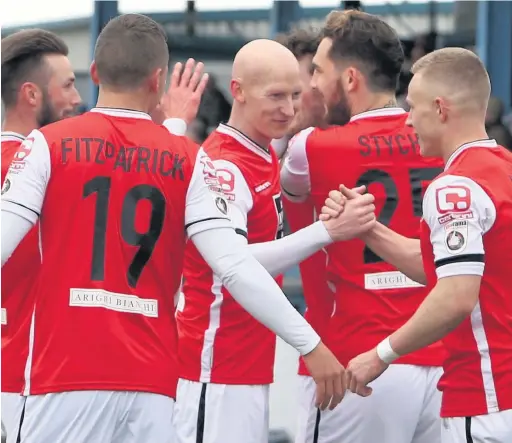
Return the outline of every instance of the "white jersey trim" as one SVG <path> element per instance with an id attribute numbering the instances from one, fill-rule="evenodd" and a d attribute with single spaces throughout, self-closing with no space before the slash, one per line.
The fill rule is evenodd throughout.
<path id="1" fill-rule="evenodd" d="M 498 146 L 496 140 L 492 139 L 485 140 L 480 140 L 471 142 L 464 144 L 459 147 L 451 154 L 446 163 L 445 168 L 445 172 L 451 166 L 453 162 L 461 153 L 470 148 L 476 147 L 495 148 Z"/>
<path id="2" fill-rule="evenodd" d="M 90 110 L 90 112 L 103 114 L 115 117 L 132 118 L 137 118 L 149 120 L 152 120 L 149 114 L 145 113 L 141 111 L 126 109 L 117 108 L 99 107 L 95 107 Z"/>
<path id="3" fill-rule="evenodd" d="M 216 130 L 218 132 L 222 134 L 227 135 L 234 139 L 243 146 L 245 147 L 268 162 L 272 164 L 272 156 L 269 150 L 262 147 L 257 144 L 244 134 L 236 129 L 230 126 L 224 124 L 220 124 Z"/>
<path id="4" fill-rule="evenodd" d="M 18 141 L 22 142 L 26 139 L 25 138 L 24 136 L 18 133 L 11 131 L 2 131 L 1 134 L 1 141 L 3 142 L 14 141 Z"/>
<path id="5" fill-rule="evenodd" d="M 406 114 L 406 111 L 404 109 L 396 107 L 389 108 L 383 108 L 375 109 L 363 112 L 355 115 L 351 117 L 350 122 L 351 122 L 366 118 L 382 117 L 387 116 L 393 116 Z"/>

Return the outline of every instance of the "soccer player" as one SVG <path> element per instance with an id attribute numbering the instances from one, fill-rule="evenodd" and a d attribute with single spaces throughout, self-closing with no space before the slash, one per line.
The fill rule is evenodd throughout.
<path id="1" fill-rule="evenodd" d="M 320 40 L 320 36 L 318 32 L 311 29 L 303 29 L 297 28 L 286 34 L 278 36 L 277 40 L 291 51 L 299 62 L 302 86 L 301 100 L 298 112 L 290 129 L 288 135 L 277 141 L 271 142 L 274 148 L 279 147 L 284 153 L 292 136 L 309 127 L 325 127 L 326 110 L 323 98 L 319 91 L 311 87 L 313 68 L 312 60 L 317 51 Z M 324 341 L 334 306 L 334 296 L 327 284 L 326 271 L 326 262 L 327 258 L 325 250 L 321 250 L 299 264 L 303 294 L 306 305 L 305 317 Z M 283 205 L 285 216 L 291 231 L 295 232 L 313 223 L 317 218 L 313 199 L 309 198 L 300 202 L 293 202 L 283 194 Z M 298 374 L 304 376 L 310 376 L 302 358 L 300 358 Z M 280 146 L 284 143 L 285 148 Z"/>
<path id="2" fill-rule="evenodd" d="M 2 160 L 1 177 L 4 192 L 9 190 L 10 182 L 4 182 L 10 164 L 21 143 L 32 130 L 69 116 L 80 102 L 80 97 L 75 87 L 75 77 L 68 56 L 68 47 L 62 39 L 51 32 L 39 29 L 31 29 L 17 32 L 2 39 L 1 66 L 2 73 L 1 84 L 1 93 L 5 111 L 1 136 Z M 32 293 L 30 289 L 37 275 L 41 260 L 38 248 L 38 230 L 33 228 L 2 271 L 2 387 L 2 424 L 9 439 L 18 425 L 23 403 L 21 395 L 25 365 L 28 353 L 28 345 L 30 322 L 32 311 Z"/>
<path id="3" fill-rule="evenodd" d="M 228 124 L 221 124 L 203 145 L 218 171 L 219 185 L 230 204 L 231 217 L 241 245 L 250 243 L 249 249 L 272 275 L 277 275 L 332 241 L 349 238 L 372 221 L 363 210 L 359 227 L 356 219 L 335 229 L 319 222 L 293 235 L 282 238 L 282 208 L 279 180 L 279 161 L 270 146 L 271 140 L 284 135 L 293 119 L 300 97 L 301 85 L 297 60 L 285 47 L 271 40 L 255 40 L 244 46 L 234 58 L 231 89 L 234 99 L 233 108 Z M 179 443 L 268 443 L 268 428 L 269 386 L 272 381 L 276 337 L 266 324 L 251 316 L 243 302 L 221 280 L 216 272 L 200 255 L 193 244 L 188 244 L 185 257 L 183 295 L 177 309 L 177 319 L 181 368 L 176 407 L 176 428 Z M 318 378 L 307 347 L 295 347 L 303 356 L 314 380 Z M 248 290 L 246 296 L 259 305 L 266 303 L 259 294 Z M 290 315 L 284 308 L 274 314 L 284 320 Z"/>
<path id="4" fill-rule="evenodd" d="M 220 187 L 215 169 L 203 150 L 184 137 L 172 136 L 166 127 L 155 124 L 149 116 L 160 102 L 165 89 L 169 54 L 164 30 L 154 21 L 140 14 L 124 14 L 110 21 L 98 37 L 90 75 L 100 88 L 97 106 L 91 112 L 32 131 L 14 156 L 6 180 L 11 184 L 2 196 L 2 266 L 40 216 L 42 266 L 37 278 L 24 386 L 25 402 L 18 437 L 22 442 L 174 442 L 173 413 L 178 373 L 177 340 L 174 319 L 174 296 L 180 285 L 186 233 L 224 284 L 246 309 L 296 348 L 310 354 L 310 369 L 319 382 L 318 401 L 321 405 L 338 404 L 343 394 L 343 369 L 306 321 L 293 309 L 278 286 L 238 240 L 229 219 L 225 197 L 209 189 Z M 371 197 L 345 209 L 352 212 L 352 224 L 363 211 L 372 226 Z M 196 70 L 184 69 L 193 90 L 205 86 Z"/>
<path id="5" fill-rule="evenodd" d="M 438 159 L 424 160 L 420 157 L 417 137 L 412 129 L 406 126 L 407 113 L 396 105 L 395 90 L 404 57 L 400 41 L 392 28 L 376 16 L 356 11 L 334 11 L 327 17 L 319 47 L 314 59 L 313 87 L 321 92 L 328 106 L 330 123 L 342 125 L 324 130 L 311 128 L 302 132 L 292 140 L 281 174 L 282 191 L 295 201 L 312 197 L 319 214 L 329 188 L 336 189 L 340 182 L 350 188 L 364 184 L 374 194 L 380 221 L 405 235 L 414 237 L 419 235 L 418 222 L 421 215 L 421 199 L 423 187 L 441 171 Z M 436 388 L 444 356 L 441 343 L 396 361 L 384 377 L 376 382 L 375 395 L 367 399 L 348 394 L 341 406 L 333 411 L 320 412 L 315 408 L 313 380 L 306 378 L 301 381 L 304 396 L 296 443 L 365 443 L 371 441 L 386 443 L 435 443 L 439 441 L 441 422 L 439 418 L 440 395 Z M 377 345 L 380 341 L 400 327 L 415 310 L 427 294 L 426 290 L 367 249 L 362 241 L 356 240 L 328 246 L 327 276 L 335 292 L 335 310 L 330 322 L 326 341 L 342 364 L 346 364 L 355 356 Z"/>
<path id="6" fill-rule="evenodd" d="M 420 349 L 442 338 L 449 354 L 444 366 L 444 374 L 439 384 L 442 393 L 442 443 L 490 442 L 505 443 L 512 441 L 512 299 L 510 291 L 510 263 L 512 256 L 512 154 L 488 138 L 485 128 L 485 115 L 491 88 L 488 75 L 482 61 L 473 52 L 460 48 L 445 48 L 424 56 L 413 65 L 414 76 L 409 87 L 407 100 L 411 109 L 408 121 L 418 134 L 423 156 L 442 156 L 445 162 L 445 170 L 428 188 L 424 198 L 420 240 L 407 238 L 379 224 L 364 238 L 370 247 L 413 279 L 435 285 L 417 311 L 403 326 L 372 349 L 350 361 L 351 389 L 363 395 L 371 394 L 367 384 L 384 372 L 395 359 Z M 379 387 L 374 384 L 373 396 Z"/>

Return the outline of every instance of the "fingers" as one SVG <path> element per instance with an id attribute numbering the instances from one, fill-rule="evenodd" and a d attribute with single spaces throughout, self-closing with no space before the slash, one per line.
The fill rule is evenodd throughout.
<path id="1" fill-rule="evenodd" d="M 341 210 L 335 209 L 331 209 L 331 208 L 327 206 L 323 206 L 322 209 L 322 213 L 319 218 L 322 221 L 326 221 L 332 218 L 336 218 L 340 214 Z"/>
<path id="2" fill-rule="evenodd" d="M 333 381 L 333 395 L 329 407 L 330 410 L 332 410 L 342 401 L 345 394 L 346 387 L 344 382 L 345 380 L 345 374 L 343 373 L 341 377 L 336 377 Z"/>
<path id="3" fill-rule="evenodd" d="M 323 213 L 323 212 L 326 207 L 325 206 L 322 208 L 322 212 L 319 216 L 319 220 L 324 222 L 330 220 L 332 218 L 329 214 Z"/>
<path id="4" fill-rule="evenodd" d="M 181 74 L 183 67 L 182 63 L 178 61 L 174 66 L 170 81 L 170 88 L 177 88 L 180 82 Z"/>
<path id="5" fill-rule="evenodd" d="M 200 96 L 202 96 L 205 90 L 208 83 L 209 77 L 210 76 L 206 73 L 204 74 L 203 74 L 195 92 L 197 94 Z"/>
<path id="6" fill-rule="evenodd" d="M 329 192 L 328 198 L 337 204 L 340 204 L 345 201 L 346 197 L 345 199 L 344 195 L 339 191 L 334 190 Z"/>
<path id="7" fill-rule="evenodd" d="M 320 409 L 323 410 L 327 409 L 332 401 L 334 389 L 334 381 L 332 378 L 328 378 L 325 382 L 325 395 L 324 400 L 320 406 Z"/>
<path id="8" fill-rule="evenodd" d="M 189 83 L 187 87 L 193 91 L 195 91 L 199 84 L 203 76 L 204 64 L 200 61 L 195 67 Z"/>
<path id="9" fill-rule="evenodd" d="M 180 80 L 180 86 L 185 85 L 183 86 L 189 85 L 193 72 L 195 64 L 195 60 L 191 58 L 189 58 L 186 63 Z"/>
<path id="10" fill-rule="evenodd" d="M 345 185 L 340 185 L 340 190 L 343 195 L 348 199 L 352 199 L 356 198 L 361 197 L 361 194 L 352 189 L 347 188 Z"/>
<path id="11" fill-rule="evenodd" d="M 324 381 L 320 381 L 316 383 L 316 407 L 322 409 L 322 405 L 324 404 L 326 396 L 326 382 Z"/>

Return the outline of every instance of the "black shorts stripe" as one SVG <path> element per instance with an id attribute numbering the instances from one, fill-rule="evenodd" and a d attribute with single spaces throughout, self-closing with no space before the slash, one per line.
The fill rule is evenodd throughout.
<path id="1" fill-rule="evenodd" d="M 21 415 L 17 434 L 16 443 L 21 443 L 21 430 L 24 419 L 25 413 L 26 401 L 26 397 L 24 397 L 24 401 Z"/>
<path id="2" fill-rule="evenodd" d="M 454 263 L 459 263 L 470 262 L 483 263 L 485 262 L 485 258 L 484 254 L 467 254 L 463 255 L 444 258 L 436 261 L 435 264 L 436 267 L 440 267 L 446 265 Z"/>
<path id="3" fill-rule="evenodd" d="M 195 221 L 185 225 L 185 229 L 187 229 L 191 226 L 195 224 L 207 221 L 214 220 L 225 220 L 229 221 L 229 219 L 224 217 L 209 217 L 211 218 L 207 218 Z"/>
<path id="4" fill-rule="evenodd" d="M 38 218 L 41 215 L 36 211 L 22 204 L 11 200 L 5 199 L 3 200 L 6 201 L 10 203 L 15 204 L 28 210 L 35 214 Z"/>
<path id="5" fill-rule="evenodd" d="M 315 423 L 313 438 L 313 443 L 318 443 L 319 439 L 319 429 L 321 418 L 321 410 L 319 409 L 317 409 L 317 411 Z"/>
<path id="6" fill-rule="evenodd" d="M 245 231 L 239 228 L 236 228 L 235 230 L 236 234 L 237 234 L 241 235 L 247 239 L 248 238 L 248 234 L 247 231 Z"/>
<path id="7" fill-rule="evenodd" d="M 466 417 L 465 420 L 465 424 L 466 442 L 469 443 L 473 443 L 473 439 L 471 435 L 471 417 Z"/>
<path id="8" fill-rule="evenodd" d="M 198 409 L 197 427 L 196 436 L 196 443 L 203 443 L 204 435 L 205 420 L 206 398 L 206 392 L 207 384 L 203 383 L 202 385 Z"/>

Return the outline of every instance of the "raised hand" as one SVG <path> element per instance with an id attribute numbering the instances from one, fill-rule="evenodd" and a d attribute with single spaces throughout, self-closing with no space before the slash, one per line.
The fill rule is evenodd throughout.
<path id="1" fill-rule="evenodd" d="M 315 381 L 317 386 L 316 401 L 316 406 L 322 410 L 328 407 L 332 410 L 340 403 L 344 396 L 347 387 L 346 382 L 345 369 L 331 352 L 321 341 L 316 348 L 308 354 L 303 357 L 305 363 L 312 377 Z"/>
<path id="2" fill-rule="evenodd" d="M 196 63 L 194 59 L 190 58 L 184 66 L 179 62 L 175 64 L 171 77 L 169 87 L 167 91 L 163 96 L 160 105 L 160 109 L 167 118 L 178 118 L 184 120 L 188 125 L 196 118 L 202 96 L 205 90 L 208 80 L 208 74 L 203 73 L 204 65 L 202 62 Z"/>

